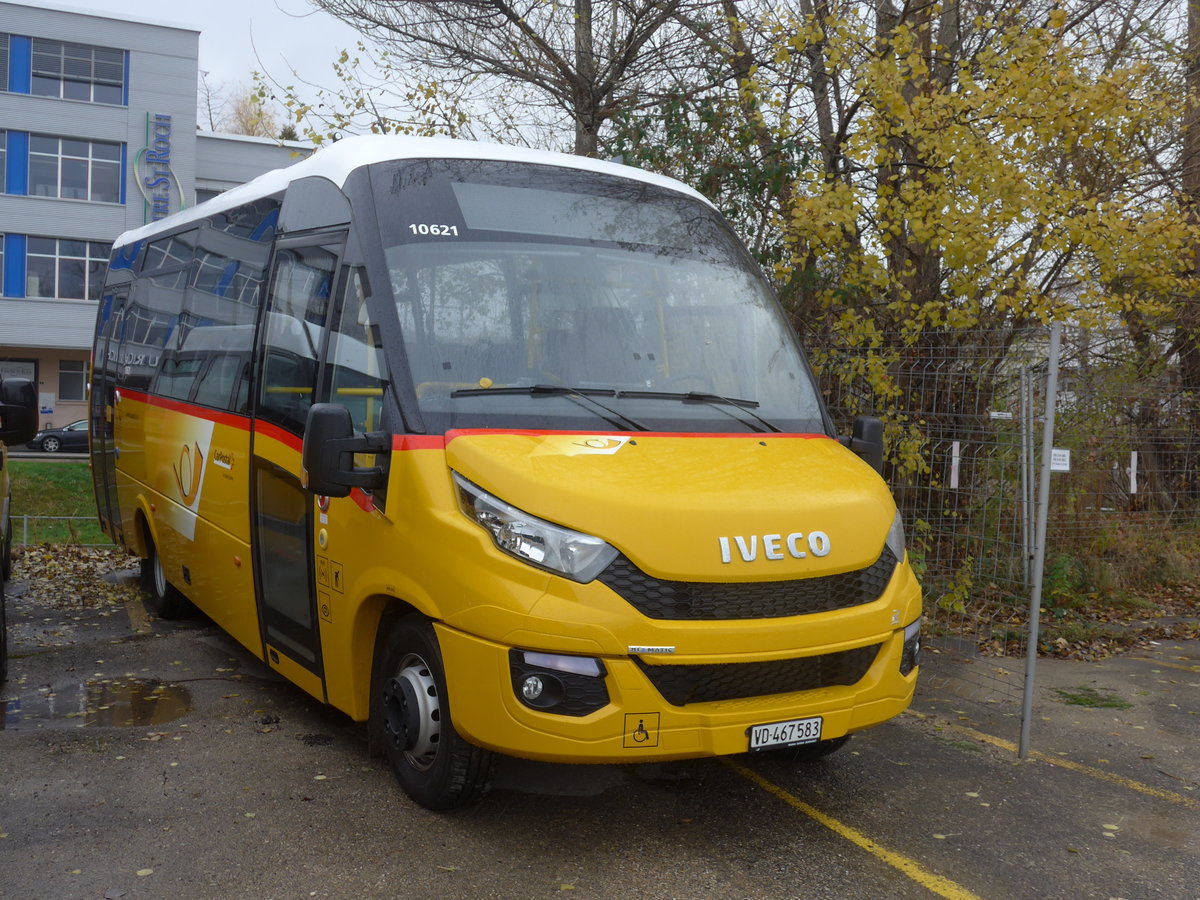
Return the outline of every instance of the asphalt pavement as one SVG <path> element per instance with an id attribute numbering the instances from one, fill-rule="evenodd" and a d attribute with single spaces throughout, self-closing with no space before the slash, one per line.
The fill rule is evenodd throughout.
<path id="1" fill-rule="evenodd" d="M 40 608 L 19 582 L 9 583 L 10 670 L 0 742 L 0 898 L 535 898 L 990 898 L 1200 898 L 1200 641 L 1164 644 L 1098 663 L 1040 659 L 1030 755 L 1019 760 L 1021 663 L 959 655 L 948 642 L 927 651 L 917 700 L 908 714 L 855 737 L 844 750 L 816 764 L 763 755 L 654 765 L 574 767 L 503 760 L 491 795 L 474 809 L 434 814 L 407 801 L 384 764 L 367 755 L 364 729 L 287 684 L 204 619 L 172 624 L 149 618 L 137 603 L 66 613 Z"/>

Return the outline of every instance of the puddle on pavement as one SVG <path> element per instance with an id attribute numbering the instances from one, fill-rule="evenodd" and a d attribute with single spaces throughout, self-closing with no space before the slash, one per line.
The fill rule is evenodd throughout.
<path id="1" fill-rule="evenodd" d="M 0 730 L 18 730 L 38 728 L 66 728 L 96 726 L 144 726 L 168 723 L 191 711 L 191 696 L 187 689 L 179 685 L 130 678 L 97 680 L 56 687 L 27 690 L 15 697 L 5 698 L 3 719 L 0 723 Z"/>

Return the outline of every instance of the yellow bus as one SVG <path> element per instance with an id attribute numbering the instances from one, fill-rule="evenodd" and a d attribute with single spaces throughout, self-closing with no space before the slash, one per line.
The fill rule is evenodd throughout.
<path id="1" fill-rule="evenodd" d="M 801 747 L 814 754 L 836 749 L 849 734 L 895 716 L 910 703 L 917 676 L 922 602 L 895 504 L 879 472 L 884 454 L 879 420 L 862 419 L 838 441 L 804 355 L 755 263 L 705 197 L 676 181 L 609 162 L 471 142 L 374 136 L 348 139 L 189 210 L 124 234 L 115 245 L 98 315 L 91 396 L 92 454 L 101 521 L 108 535 L 142 559 L 152 612 L 176 617 L 193 605 L 298 687 L 363 723 L 413 800 L 435 810 L 475 802 L 487 791 L 497 753 L 555 762 L 631 763 Z"/>
<path id="2" fill-rule="evenodd" d="M 7 624 L 4 582 L 12 576 L 12 540 L 11 475 L 6 445 L 23 444 L 32 439 L 37 430 L 37 415 L 38 411 L 36 390 L 32 382 L 25 378 L 0 378 L 0 685 L 7 681 L 8 663 Z"/>

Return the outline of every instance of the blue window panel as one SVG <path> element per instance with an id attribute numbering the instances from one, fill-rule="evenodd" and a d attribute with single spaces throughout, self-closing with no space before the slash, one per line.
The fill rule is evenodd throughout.
<path id="1" fill-rule="evenodd" d="M 217 296 L 224 297 L 238 270 L 240 263 L 236 260 L 230 260 L 224 268 L 223 272 L 216 289 L 214 292 Z"/>
<path id="2" fill-rule="evenodd" d="M 110 263 L 110 268 L 114 270 L 121 269 L 132 269 L 135 264 L 143 246 L 144 241 L 137 241 L 133 243 L 114 251 L 111 256 Z"/>
<path id="3" fill-rule="evenodd" d="M 32 39 L 27 36 L 10 35 L 10 53 L 9 92 L 30 94 L 31 86 L 32 48 Z"/>
<path id="4" fill-rule="evenodd" d="M 26 251 L 27 242 L 25 235 L 15 234 L 4 235 L 4 257 L 3 292 L 6 297 L 25 297 Z"/>
<path id="5" fill-rule="evenodd" d="M 29 135 L 25 132 L 9 131 L 7 139 L 6 179 L 6 193 L 13 195 L 26 195 L 28 191 L 29 149 Z"/>
<path id="6" fill-rule="evenodd" d="M 130 61 L 130 55 L 129 51 L 125 51 L 124 57 L 123 85 L 122 89 L 123 93 L 122 104 L 127 107 L 129 105 Z M 121 204 L 125 203 L 124 190 L 122 188 L 122 193 Z M 123 165 L 122 167 L 124 171 L 124 158 L 122 159 Z"/>
<path id="7" fill-rule="evenodd" d="M 277 225 L 280 208 L 276 207 L 259 223 L 251 233 L 250 238 L 256 241 L 263 241 L 270 237 L 272 232 Z"/>
<path id="8" fill-rule="evenodd" d="M 126 204 L 126 194 L 128 173 L 127 166 L 127 145 L 123 142 L 120 146 L 120 175 L 119 202 L 122 206 Z M 128 80 L 126 76 L 126 95 L 128 90 Z M 128 66 L 128 54 L 126 54 L 126 66 Z"/>

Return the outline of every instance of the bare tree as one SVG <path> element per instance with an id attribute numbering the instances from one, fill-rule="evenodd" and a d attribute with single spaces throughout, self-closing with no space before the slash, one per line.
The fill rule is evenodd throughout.
<path id="1" fill-rule="evenodd" d="M 275 115 L 264 103 L 262 97 L 248 87 L 241 87 L 232 99 L 229 111 L 221 121 L 222 129 L 230 133 L 261 137 L 278 138 L 280 128 Z"/>
<path id="2" fill-rule="evenodd" d="M 548 3 L 543 0 L 409 0 L 399 3 L 382 0 L 310 0 L 313 4 L 353 26 L 388 50 L 393 57 L 441 72 L 442 80 L 466 85 L 469 78 L 484 76 L 511 92 L 503 100 L 510 105 L 527 101 L 566 115 L 574 126 L 574 153 L 596 156 L 601 129 L 621 110 L 675 90 L 703 61 L 703 44 L 697 41 L 694 28 L 680 27 L 679 20 L 704 21 L 720 15 L 720 7 L 709 0 L 614 0 L 594 5 L 592 0 Z"/>
<path id="3" fill-rule="evenodd" d="M 214 84 L 209 80 L 210 73 L 206 71 L 200 71 L 198 106 L 198 122 L 207 123 L 208 130 L 216 132 L 225 116 L 225 110 L 227 103 L 223 84 Z"/>

